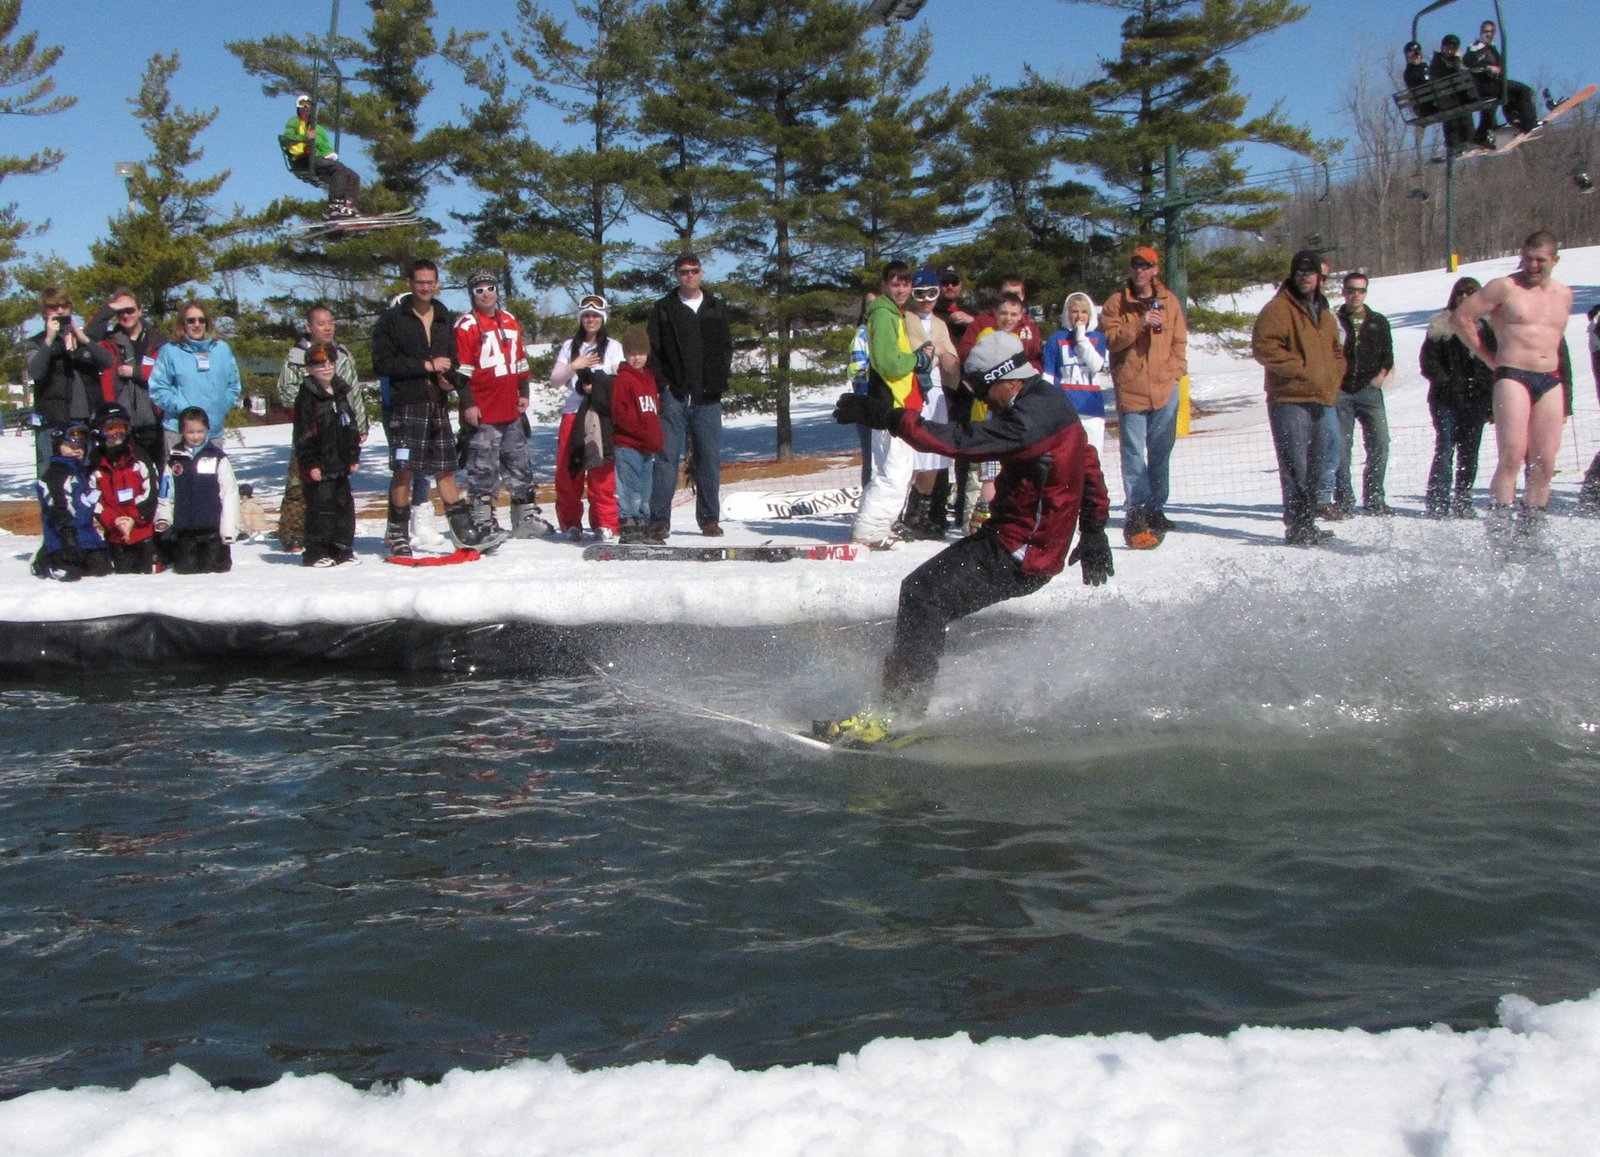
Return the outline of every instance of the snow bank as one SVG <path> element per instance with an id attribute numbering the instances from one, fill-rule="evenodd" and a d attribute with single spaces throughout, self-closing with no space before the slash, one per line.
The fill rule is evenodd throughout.
<path id="1" fill-rule="evenodd" d="M 1158 1041 L 1142 1035 L 973 1042 L 963 1035 L 935 1041 L 879 1040 L 831 1065 L 742 1072 L 713 1057 L 691 1065 L 656 1063 L 579 1073 L 558 1058 L 479 1073 L 454 1071 L 439 1082 L 358 1091 L 330 1076 L 285 1077 L 269 1087 L 246 1092 L 215 1088 L 184 1067 L 123 1090 L 39 1091 L 0 1105 L 0 1136 L 12 1157 L 53 1157 L 66 1154 L 263 1157 L 564 1155 L 731 1157 L 1046 1154 L 1267 1157 L 1331 1155 L 1467 1157 L 1590 1152 L 1600 1129 L 1600 992 L 1582 1000 L 1541 1007 L 1514 995 L 1500 1001 L 1500 1027 L 1463 1033 L 1440 1027 L 1382 1032 L 1242 1028 L 1222 1039 L 1193 1035 Z"/>

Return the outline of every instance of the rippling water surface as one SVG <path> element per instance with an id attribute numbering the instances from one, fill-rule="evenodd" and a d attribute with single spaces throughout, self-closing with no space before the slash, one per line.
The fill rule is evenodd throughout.
<path id="1" fill-rule="evenodd" d="M 889 759 L 814 754 L 662 706 L 668 696 L 769 718 L 804 718 L 865 694 L 886 631 L 661 632 L 596 650 L 643 687 L 528 670 L 420 679 L 332 672 L 241 677 L 195 671 L 0 688 L 0 1091 L 134 1080 L 184 1062 L 212 1080 L 246 1085 L 318 1070 L 363 1082 L 560 1053 L 582 1066 L 716 1054 L 743 1066 L 830 1060 L 879 1036 L 1225 1031 L 1244 1023 L 1346 1026 L 1484 1022 L 1505 991 L 1550 1000 L 1587 994 L 1600 976 L 1600 755 L 1593 632 L 1464 577 L 1460 591 L 1363 590 L 1318 606 L 1295 603 L 1295 592 L 1223 591 L 1200 607 L 1134 608 L 1108 598 L 1091 621 L 1053 624 L 992 615 L 960 629 L 935 707 L 964 733 L 949 746 Z"/>

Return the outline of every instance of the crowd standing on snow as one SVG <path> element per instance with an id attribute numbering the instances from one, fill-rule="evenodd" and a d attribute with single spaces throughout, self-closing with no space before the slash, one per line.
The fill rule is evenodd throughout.
<path id="1" fill-rule="evenodd" d="M 495 275 L 475 270 L 467 279 L 472 308 L 458 317 L 438 301 L 439 270 L 426 259 L 408 269 L 408 290 L 380 317 L 373 334 L 373 367 L 380 377 L 391 474 L 384 549 L 396 559 L 464 547 L 491 549 L 510 534 L 664 543 L 681 463 L 688 458 L 701 534 L 720 536 L 721 403 L 734 353 L 726 305 L 703 288 L 700 258 L 688 251 L 672 264 L 677 286 L 653 305 L 647 324 L 611 338 L 605 298 L 582 296 L 573 335 L 558 345 L 550 384 L 566 390 L 555 461 L 555 525 L 537 504 L 528 441 L 529 369 L 519 321 L 501 305 Z M 184 302 L 173 334 L 160 334 L 130 290 L 119 287 L 84 326 L 60 288 L 40 295 L 44 327 L 27 341 L 44 534 L 34 573 L 66 580 L 91 573 L 228 570 L 230 543 L 262 533 L 259 503 L 240 498 L 219 439 L 225 414 L 240 398 L 239 370 L 201 302 Z M 1180 385 L 1187 373 L 1187 323 L 1182 304 L 1161 280 L 1159 251 L 1145 244 L 1131 251 L 1125 284 L 1100 308 L 1082 291 L 1068 293 L 1056 331 L 1044 337 L 1020 277 L 1004 277 L 991 309 L 970 306 L 959 268 L 919 269 L 891 261 L 864 311 L 852 353 L 852 388 L 934 425 L 981 426 L 992 412 L 964 375 L 981 340 L 1000 332 L 1016 338 L 1029 369 L 1066 396 L 1097 464 L 1106 434 L 1105 377 L 1116 400 L 1125 546 L 1153 550 L 1176 526 L 1165 514 Z M 1498 455 L 1488 514 L 1493 546 L 1504 555 L 1536 544 L 1573 379 L 1559 325 L 1571 295 L 1550 274 L 1559 258 L 1553 236 L 1529 237 L 1518 273 L 1483 287 L 1463 277 L 1429 325 L 1420 357 L 1436 439 L 1424 506 L 1428 517 L 1472 518 L 1482 428 L 1494 420 Z M 1251 348 L 1265 370 L 1269 423 L 1279 462 L 1286 542 L 1311 546 L 1333 537 L 1321 523 L 1393 512 L 1386 499 L 1388 428 L 1383 392 L 1395 374 L 1389 320 L 1368 303 L 1365 274 L 1347 273 L 1340 307 L 1329 305 L 1327 262 L 1305 250 L 1257 320 Z M 354 358 L 337 337 L 333 310 L 313 305 L 277 379 L 277 399 L 297 416 L 276 536 L 309 567 L 356 562 L 350 481 L 369 433 Z M 1006 460 L 916 444 L 896 429 L 863 425 L 863 493 L 850 536 L 868 549 L 985 528 Z M 1359 509 L 1350 464 L 1358 425 L 1366 448 Z M 1600 509 L 1600 456 L 1581 487 L 1580 502 Z M 450 531 L 444 538 L 432 520 L 428 486 L 438 486 Z M 1600 379 L 1600 322 L 1592 310 L 1589 346 Z M 510 526 L 495 516 L 503 492 Z"/>

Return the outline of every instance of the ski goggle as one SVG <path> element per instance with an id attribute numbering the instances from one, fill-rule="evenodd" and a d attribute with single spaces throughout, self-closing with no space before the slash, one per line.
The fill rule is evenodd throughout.
<path id="1" fill-rule="evenodd" d="M 912 295 L 916 300 L 928 301 L 937 300 L 940 294 L 940 290 L 936 287 L 913 288 Z"/>
<path id="2" fill-rule="evenodd" d="M 129 433 L 129 425 L 121 420 L 114 420 L 106 422 L 102 429 L 103 438 L 107 441 L 120 441 L 126 439 Z"/>
<path id="3" fill-rule="evenodd" d="M 64 444 L 70 444 L 86 449 L 93 437 L 93 432 L 87 426 L 75 425 L 64 429 L 59 440 Z"/>
<path id="4" fill-rule="evenodd" d="M 608 310 L 608 302 L 603 296 L 596 294 L 588 294 L 579 299 L 579 312 L 592 311 L 604 313 Z"/>

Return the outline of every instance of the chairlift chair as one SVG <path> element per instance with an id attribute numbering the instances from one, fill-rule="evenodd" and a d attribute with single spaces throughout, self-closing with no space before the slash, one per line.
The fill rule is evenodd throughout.
<path id="1" fill-rule="evenodd" d="M 1392 99 L 1405 123 L 1420 129 L 1465 115 L 1474 114 L 1499 106 L 1504 98 L 1506 75 L 1501 73 L 1500 91 L 1485 95 L 1480 92 L 1475 74 L 1463 69 L 1458 72 L 1429 80 L 1415 87 L 1403 89 L 1393 94 Z M 1416 13 L 1412 23 L 1411 39 L 1420 43 L 1419 24 L 1423 16 L 1454 3 L 1456 0 L 1436 0 Z M 1505 28 L 1499 0 L 1495 0 L 1496 25 L 1504 36 Z"/>

